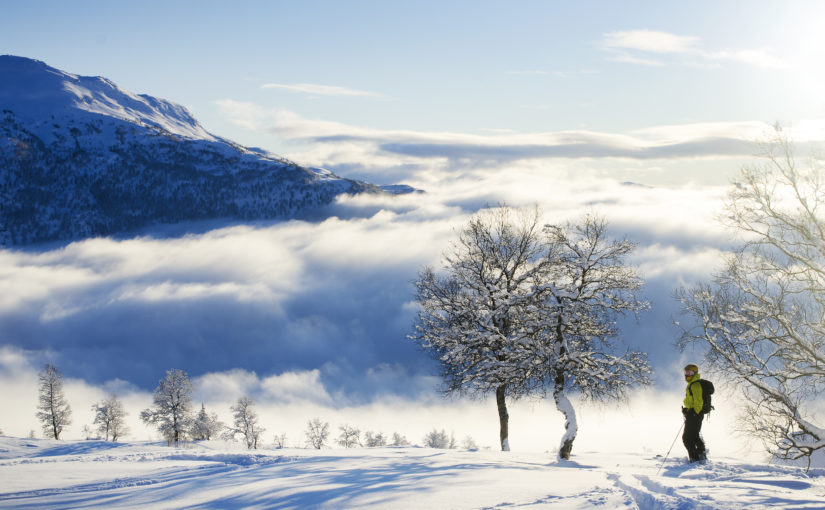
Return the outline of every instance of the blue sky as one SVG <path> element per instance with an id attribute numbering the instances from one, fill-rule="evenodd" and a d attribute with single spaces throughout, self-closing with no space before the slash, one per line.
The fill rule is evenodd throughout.
<path id="1" fill-rule="evenodd" d="M 634 260 L 645 280 L 652 311 L 624 328 L 626 342 L 649 353 L 656 373 L 654 391 L 681 392 L 680 366 L 702 354 L 675 349 L 673 289 L 709 278 L 734 237 L 716 222 L 729 183 L 742 165 L 750 164 L 772 123 L 780 122 L 800 148 L 825 137 L 825 34 L 825 3 L 808 1 L 768 2 L 363 2 L 17 2 L 0 0 L 0 52 L 38 59 L 69 73 L 107 77 L 125 90 L 157 96 L 186 106 L 208 131 L 249 146 L 263 147 L 301 163 L 381 184 L 403 181 L 427 192 L 400 197 L 348 197 L 334 204 L 328 221 L 200 226 L 189 235 L 86 240 L 64 246 L 0 251 L 0 319 L 0 408 L 21 410 L 13 423 L 0 423 L 8 434 L 24 434 L 34 427 L 34 375 L 46 361 L 59 365 L 82 397 L 114 390 L 142 403 L 167 368 L 182 368 L 198 379 L 199 398 L 224 411 L 244 392 L 277 415 L 289 403 L 299 424 L 315 413 L 374 403 L 420 415 L 438 399 L 430 361 L 407 340 L 414 312 L 411 283 L 424 265 L 437 265 L 456 232 L 476 210 L 490 204 L 539 205 L 548 223 L 561 223 L 594 211 L 609 218 L 612 232 L 639 243 Z M 77 397 L 77 410 L 90 405 Z"/>
<path id="2" fill-rule="evenodd" d="M 816 1 L 766 2 L 448 2 L 302 2 L 142 2 L 138 4 L 115 2 L 4 2 L 0 30 L 1 51 L 42 60 L 55 67 L 78 74 L 106 76 L 128 90 L 164 97 L 189 107 L 208 129 L 240 142 L 289 153 L 289 143 L 276 136 L 238 125 L 217 102 L 229 100 L 251 104 L 262 111 L 287 110 L 304 118 L 378 129 L 484 134 L 493 130 L 532 133 L 577 129 L 617 133 L 654 126 L 706 122 L 754 121 L 791 123 L 825 116 L 823 53 L 825 46 L 819 25 L 825 14 L 825 7 Z"/>

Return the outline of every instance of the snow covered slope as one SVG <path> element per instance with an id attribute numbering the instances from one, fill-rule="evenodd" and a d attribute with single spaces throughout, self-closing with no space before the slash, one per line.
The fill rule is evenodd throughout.
<path id="1" fill-rule="evenodd" d="M 78 76 L 49 67 L 43 62 L 15 56 L 0 56 L 0 245 L 15 245 L 113 234 L 155 224 L 219 218 L 250 219 L 292 218 L 313 207 L 329 203 L 342 193 L 385 192 L 376 186 L 339 177 L 327 171 L 306 168 L 263 151 L 248 149 L 207 132 L 184 107 L 162 99 L 129 93 L 105 78 Z"/>
<path id="2" fill-rule="evenodd" d="M 0 437 L 0 508 L 290 508 L 461 509 L 465 508 L 660 509 L 713 509 L 822 508 L 825 503 L 825 471 L 815 468 L 807 474 L 796 468 L 747 464 L 731 459 L 715 460 L 706 465 L 686 465 L 682 459 L 669 459 L 660 473 L 656 474 L 662 459 L 641 453 L 580 453 L 574 461 L 555 462 L 550 454 L 396 448 L 317 450 L 292 449 L 246 451 L 237 444 L 207 443 L 177 449 L 150 443 L 108 443 L 100 441 L 54 441 Z"/>

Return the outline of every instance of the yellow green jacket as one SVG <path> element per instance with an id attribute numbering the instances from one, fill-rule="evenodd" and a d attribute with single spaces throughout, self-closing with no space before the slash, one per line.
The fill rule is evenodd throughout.
<path id="1" fill-rule="evenodd" d="M 698 414 L 702 412 L 703 402 L 702 385 L 698 383 L 701 375 L 697 373 L 690 379 L 686 388 L 686 396 L 683 402 L 684 407 L 688 409 L 693 409 Z"/>

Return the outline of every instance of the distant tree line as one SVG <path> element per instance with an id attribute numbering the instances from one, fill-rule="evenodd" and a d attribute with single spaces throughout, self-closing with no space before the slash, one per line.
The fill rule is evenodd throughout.
<path id="1" fill-rule="evenodd" d="M 140 418 L 145 424 L 154 426 L 171 447 L 186 441 L 206 441 L 218 439 L 228 441 L 241 441 L 250 449 L 258 449 L 266 429 L 261 426 L 254 402 L 249 396 L 243 395 L 230 407 L 233 417 L 232 425 L 223 424 L 215 412 L 208 412 L 203 403 L 197 413 L 193 412 L 193 386 L 184 370 L 174 369 L 168 371 L 153 393 L 153 406 L 140 412 Z M 40 374 L 38 418 L 42 422 L 44 437 L 59 439 L 65 427 L 71 424 L 72 411 L 66 399 L 61 372 L 54 366 L 48 363 Z M 95 428 L 84 426 L 83 432 L 86 439 L 97 438 L 115 442 L 130 433 L 125 423 L 127 413 L 121 400 L 113 393 L 92 406 Z M 340 435 L 334 443 L 344 448 L 363 447 L 409 447 L 413 444 L 403 435 L 396 432 L 389 438 L 382 433 L 368 430 L 362 433 L 360 429 L 348 424 L 339 425 Z M 319 449 L 330 446 L 330 424 L 318 417 L 308 420 L 304 435 L 303 447 Z M 424 446 L 435 448 L 458 448 L 454 438 L 434 429 L 421 440 Z M 282 433 L 274 436 L 273 445 L 276 449 L 286 447 L 287 435 Z M 473 439 L 467 436 L 462 444 L 466 449 L 478 449 Z"/>

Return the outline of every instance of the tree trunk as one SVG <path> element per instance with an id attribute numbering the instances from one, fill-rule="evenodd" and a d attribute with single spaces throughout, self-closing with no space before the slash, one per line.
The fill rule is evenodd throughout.
<path id="1" fill-rule="evenodd" d="M 54 405 L 54 399 L 52 395 L 51 399 L 52 403 L 51 404 L 51 412 L 52 426 L 54 439 L 59 440 L 60 430 L 58 423 L 57 416 L 57 412 Z"/>
<path id="2" fill-rule="evenodd" d="M 577 434 L 578 428 L 575 411 L 570 401 L 564 393 L 564 377 L 562 371 L 558 371 L 555 380 L 553 396 L 557 408 L 565 417 L 565 430 L 560 445 L 558 455 L 559 459 L 569 459 L 572 449 L 573 443 Z"/>
<path id="3" fill-rule="evenodd" d="M 178 422 L 177 411 L 174 411 L 173 416 L 173 423 L 172 425 L 173 429 L 173 433 L 172 437 L 174 445 L 176 448 L 178 446 L 179 436 L 179 431 Z"/>
<path id="4" fill-rule="evenodd" d="M 509 420 L 509 416 L 507 411 L 505 398 L 506 390 L 506 385 L 501 385 L 496 390 L 496 399 L 500 424 L 500 440 L 502 451 L 510 451 L 509 440 L 509 432 L 508 428 Z"/>

